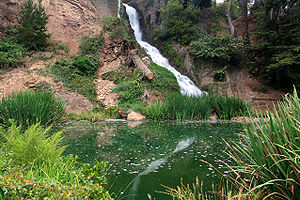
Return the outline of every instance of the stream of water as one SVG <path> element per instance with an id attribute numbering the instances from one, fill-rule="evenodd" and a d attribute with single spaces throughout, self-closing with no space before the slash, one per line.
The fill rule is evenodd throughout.
<path id="1" fill-rule="evenodd" d="M 142 40 L 142 32 L 140 28 L 139 19 L 139 17 L 137 11 L 132 7 L 126 4 L 122 4 L 124 5 L 126 9 L 126 13 L 128 14 L 130 23 L 131 26 L 134 31 L 135 37 L 140 46 L 144 48 L 147 54 L 149 55 L 153 62 L 157 64 L 166 68 L 174 74 L 177 79 L 179 85 L 181 90 L 181 93 L 186 95 L 193 96 L 199 96 L 203 94 L 203 93 L 188 77 L 183 75 L 170 65 L 168 59 L 163 56 L 157 48 Z"/>

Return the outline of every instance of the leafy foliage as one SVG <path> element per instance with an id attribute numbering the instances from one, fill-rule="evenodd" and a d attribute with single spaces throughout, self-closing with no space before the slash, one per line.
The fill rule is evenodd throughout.
<path id="1" fill-rule="evenodd" d="M 98 60 L 94 57 L 80 56 L 73 56 L 68 60 L 60 60 L 55 62 L 50 68 L 51 72 L 55 75 L 58 80 L 63 82 L 67 88 L 78 91 L 81 94 L 87 97 L 91 100 L 96 101 L 96 88 L 93 82 L 94 77 L 95 79 L 95 74 L 98 69 L 100 64 Z"/>
<path id="2" fill-rule="evenodd" d="M 132 73 L 126 73 L 126 70 L 122 70 L 119 72 L 111 72 L 104 74 L 102 78 L 112 80 L 117 85 L 113 91 L 118 93 L 120 97 L 121 103 L 130 102 L 134 102 L 139 101 L 141 96 L 145 90 L 153 90 L 165 93 L 172 91 L 179 91 L 179 87 L 175 76 L 168 70 L 160 66 L 159 66 L 152 62 L 150 66 L 147 67 L 152 71 L 154 75 L 154 79 L 150 81 L 146 80 L 143 80 L 143 73 L 139 69 L 135 69 Z"/>
<path id="3" fill-rule="evenodd" d="M 300 29 L 300 24 L 299 20 L 300 15 L 299 11 L 300 7 L 300 3 L 297 1 L 281 0 L 275 1 L 267 0 L 263 0 L 256 3 L 252 11 L 256 16 L 256 22 L 258 25 L 256 34 L 260 42 L 253 46 L 252 53 L 255 57 L 257 64 L 253 70 L 256 73 L 264 77 L 264 79 L 275 84 L 287 87 L 291 87 L 295 83 L 296 87 L 300 87 L 299 76 L 300 78 L 300 59 L 299 55 L 300 43 L 299 37 Z"/>
<path id="4" fill-rule="evenodd" d="M 195 56 L 200 59 L 205 59 L 210 60 L 220 65 L 220 64 L 223 65 L 227 63 L 234 64 L 236 64 L 240 62 L 242 55 L 242 47 L 243 47 L 242 43 L 238 40 L 234 39 L 230 37 L 206 37 L 199 40 L 192 42 L 191 45 L 192 48 L 191 53 Z"/>
<path id="5" fill-rule="evenodd" d="M 28 53 L 26 49 L 24 47 L 17 43 L 11 41 L 1 40 L 0 41 L 0 68 L 11 67 L 15 66 L 22 63 L 24 61 L 23 57 L 27 55 Z"/>
<path id="6" fill-rule="evenodd" d="M 38 5 L 35 5 L 32 0 L 27 0 L 23 5 L 21 10 L 19 19 L 18 20 L 20 27 L 17 28 L 18 32 L 18 35 L 20 43 L 24 44 L 28 49 L 36 50 L 40 49 L 44 49 L 48 44 L 47 41 L 49 37 L 50 39 L 50 35 L 46 33 L 47 30 L 46 25 L 48 21 L 48 17 L 44 9 L 41 4 L 41 0 L 39 0 Z"/>
<path id="7" fill-rule="evenodd" d="M 86 36 L 82 37 L 81 42 L 79 47 L 80 49 L 80 54 L 83 55 L 97 55 L 99 53 L 100 49 L 104 43 L 104 37 L 103 32 L 98 35 L 92 36 L 93 37 Z"/>
<path id="8" fill-rule="evenodd" d="M 106 182 L 106 178 L 104 177 L 106 162 L 97 162 L 94 166 L 78 163 L 77 158 L 71 155 L 64 157 L 61 156 L 65 147 L 61 145 L 62 137 L 62 131 L 55 133 L 48 137 L 50 128 L 44 130 L 37 124 L 30 127 L 22 133 L 20 128 L 14 122 L 12 125 L 6 132 L 0 127 L 0 134 L 4 139 L 0 149 L 5 155 L 4 160 L 5 165 L 1 165 L 0 178 L 0 195 L 1 199 L 42 199 L 46 198 L 57 199 L 112 199 L 107 191 L 103 187 Z"/>
<path id="9" fill-rule="evenodd" d="M 156 30 L 156 40 L 169 41 L 185 45 L 189 44 L 193 40 L 197 39 L 197 30 L 194 25 L 198 22 L 198 17 L 200 13 L 200 10 L 193 7 L 189 8 L 184 8 L 184 6 L 175 0 L 171 0 L 165 9 L 161 11 L 163 22 L 162 28 Z"/>
<path id="10" fill-rule="evenodd" d="M 103 26 L 103 30 L 106 32 L 109 32 L 111 38 L 116 39 L 125 38 L 129 40 L 133 40 L 132 39 L 129 34 L 130 30 L 128 22 L 125 19 L 116 17 L 105 17 L 102 21 Z"/>
<path id="11" fill-rule="evenodd" d="M 65 113 L 64 105 L 62 101 L 56 98 L 52 93 L 39 91 L 34 92 L 26 91 L 20 91 L 9 96 L 3 97 L 0 106 L 0 123 L 6 126 L 10 125 L 9 119 L 15 120 L 16 124 L 24 126 L 24 127 L 32 125 L 39 122 L 43 125 L 48 125 L 58 121 Z"/>

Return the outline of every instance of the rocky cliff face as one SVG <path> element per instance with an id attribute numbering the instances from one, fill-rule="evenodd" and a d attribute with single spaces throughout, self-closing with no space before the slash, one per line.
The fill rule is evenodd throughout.
<path id="1" fill-rule="evenodd" d="M 83 35 L 92 35 L 98 33 L 101 29 L 99 21 L 104 15 L 99 14 L 94 6 L 91 1 L 81 0 L 43 0 L 42 3 L 46 11 L 49 16 L 47 27 L 52 39 L 63 42 L 64 44 L 68 46 L 70 50 L 70 54 L 76 54 L 78 50 L 80 39 Z M 17 24 L 17 18 L 20 11 L 21 7 L 25 0 L 2 0 L 0 3 L 0 36 L 4 30 Z M 110 10 L 104 5 L 102 9 Z M 39 0 L 34 0 L 35 4 Z"/>
<path id="2" fill-rule="evenodd" d="M 166 1 L 167 0 L 138 0 L 134 1 L 130 0 L 123 0 L 123 2 L 128 4 L 132 6 L 138 11 L 140 18 L 140 24 L 143 31 L 143 39 L 150 43 L 150 44 L 154 44 L 155 43 L 154 38 L 154 30 L 159 27 L 160 27 L 161 23 L 162 23 L 160 15 L 160 10 L 164 8 Z"/>
<path id="3" fill-rule="evenodd" d="M 108 16 L 113 17 L 117 16 L 118 8 L 118 0 L 91 0 L 91 2 L 92 2 L 99 13 L 100 14 L 103 16 Z"/>

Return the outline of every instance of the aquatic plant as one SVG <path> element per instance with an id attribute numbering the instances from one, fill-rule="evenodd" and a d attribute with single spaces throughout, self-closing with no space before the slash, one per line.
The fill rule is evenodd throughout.
<path id="1" fill-rule="evenodd" d="M 147 110 L 147 116 L 148 118 L 157 120 L 160 119 L 185 120 L 200 119 L 207 119 L 210 115 L 210 105 L 208 99 L 209 97 L 205 95 L 198 97 L 181 95 L 180 93 L 170 93 L 163 102 L 158 102 L 151 105 Z"/>
<path id="2" fill-rule="evenodd" d="M 213 107 L 216 112 L 217 116 L 221 119 L 231 119 L 232 117 L 245 116 L 249 115 L 250 107 L 251 109 L 250 104 L 238 97 L 233 97 L 223 96 L 213 95 L 211 98 L 211 103 Z"/>
<path id="3" fill-rule="evenodd" d="M 17 125 L 21 125 L 25 127 L 32 125 L 39 122 L 43 125 L 48 125 L 58 121 L 64 114 L 65 112 L 64 104 L 61 100 L 56 98 L 53 93 L 40 91 L 33 92 L 31 91 L 20 91 L 15 93 L 14 93 L 9 96 L 3 97 L 0 103 L 0 123 L 6 126 L 10 125 L 9 119 L 13 119 Z"/>
<path id="4" fill-rule="evenodd" d="M 232 145 L 226 142 L 228 149 L 227 154 L 234 160 L 234 164 L 224 162 L 227 166 L 229 170 L 229 174 L 223 177 L 218 186 L 213 188 L 213 192 L 203 192 L 198 180 L 192 187 L 183 185 L 179 186 L 175 189 L 166 187 L 165 193 L 169 194 L 175 199 L 199 199 L 203 200 L 220 199 L 228 200 L 231 199 L 244 199 L 248 200 L 269 199 L 286 199 L 293 200 L 300 199 L 300 167 L 299 161 L 300 157 L 300 104 L 296 89 L 294 89 L 293 95 L 287 95 L 283 102 L 278 102 L 273 112 L 269 111 L 265 114 L 260 113 L 256 113 L 256 117 L 260 120 L 252 120 L 250 125 L 245 127 L 245 132 L 241 133 L 242 139 L 240 143 L 236 143 Z"/>

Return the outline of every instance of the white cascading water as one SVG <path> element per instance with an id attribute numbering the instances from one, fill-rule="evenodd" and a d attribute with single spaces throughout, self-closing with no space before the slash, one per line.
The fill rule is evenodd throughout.
<path id="1" fill-rule="evenodd" d="M 144 48 L 147 54 L 149 55 L 153 62 L 157 64 L 166 68 L 173 73 L 176 77 L 181 90 L 181 93 L 185 95 L 192 96 L 199 96 L 203 94 L 203 93 L 188 77 L 183 75 L 175 69 L 170 65 L 168 59 L 162 56 L 158 49 L 146 42 L 142 40 L 142 31 L 140 30 L 139 19 L 137 11 L 132 7 L 126 4 L 122 4 L 124 5 L 126 9 L 126 13 L 128 14 L 130 23 L 131 26 L 134 31 L 135 37 L 140 46 Z"/>

